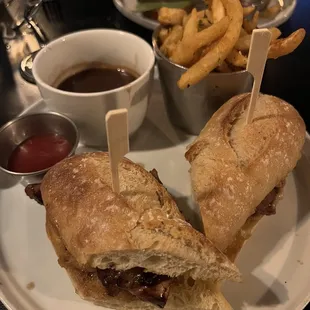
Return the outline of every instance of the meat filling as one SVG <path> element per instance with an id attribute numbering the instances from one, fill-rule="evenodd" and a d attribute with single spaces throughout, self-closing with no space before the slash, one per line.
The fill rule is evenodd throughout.
<path id="1" fill-rule="evenodd" d="M 40 185 L 42 184 L 38 183 L 40 184 L 31 184 L 26 187 L 25 190 L 26 195 L 30 198 L 33 199 L 40 204 L 43 205 L 42 194 L 41 196 Z"/>
<path id="2" fill-rule="evenodd" d="M 144 268 L 137 267 L 124 271 L 119 271 L 112 269 L 97 269 L 97 273 L 100 280 L 110 296 L 117 296 L 122 289 L 127 291 L 141 300 L 149 302 L 163 308 L 167 302 L 170 286 L 173 280 L 169 277 L 164 275 L 157 275 L 153 273 L 148 272 L 144 272 Z"/>
<path id="3" fill-rule="evenodd" d="M 261 203 L 257 206 L 255 214 L 264 215 L 272 215 L 276 214 L 276 204 L 278 200 L 277 198 L 281 195 L 285 182 L 283 181 L 282 181 L 267 195 Z"/>
<path id="4" fill-rule="evenodd" d="M 163 184 L 160 179 L 158 173 L 156 169 L 152 169 L 150 172 L 157 181 L 162 185 L 163 185 Z"/>

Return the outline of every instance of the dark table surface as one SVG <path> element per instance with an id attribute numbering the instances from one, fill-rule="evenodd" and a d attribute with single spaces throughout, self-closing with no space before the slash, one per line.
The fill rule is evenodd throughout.
<path id="1" fill-rule="evenodd" d="M 310 110 L 308 106 L 310 102 L 310 38 L 308 34 L 301 46 L 292 54 L 276 60 L 269 60 L 266 67 L 262 88 L 262 92 L 278 96 L 294 105 L 299 111 L 303 117 L 307 125 L 308 131 L 310 124 Z M 45 31 L 48 38 L 51 39 L 65 33 L 82 29 L 103 27 L 120 29 L 135 33 L 151 43 L 151 31 L 143 28 L 135 24 L 124 17 L 116 10 L 111 0 L 67 0 L 58 2 L 61 3 L 61 18 L 62 22 L 54 25 L 48 20 L 38 17 L 39 22 L 43 25 Z M 30 84 L 22 80 L 19 74 L 16 70 L 16 64 L 10 64 L 5 45 L 1 39 L 0 41 L 0 125 L 11 119 L 40 97 L 36 86 Z M 284 36 L 288 35 L 295 30 L 301 27 L 305 28 L 310 35 L 310 0 L 297 0 L 297 6 L 292 18 L 280 27 Z M 2 21 L 3 15 L 0 11 L 0 22 Z M 0 310 L 4 307 L 0 303 Z M 310 310 L 309 304 L 307 309 Z"/>

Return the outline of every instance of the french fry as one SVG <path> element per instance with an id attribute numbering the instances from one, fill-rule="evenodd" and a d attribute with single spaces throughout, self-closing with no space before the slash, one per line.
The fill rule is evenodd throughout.
<path id="1" fill-rule="evenodd" d="M 236 43 L 235 48 L 240 51 L 245 52 L 249 51 L 251 40 L 251 36 L 253 35 L 247 34 L 244 36 L 240 37 Z"/>
<path id="2" fill-rule="evenodd" d="M 216 71 L 222 73 L 228 73 L 232 72 L 232 70 L 229 66 L 226 61 L 223 61 L 220 65 L 216 67 Z"/>
<path id="3" fill-rule="evenodd" d="M 166 40 L 169 35 L 169 29 L 165 28 L 161 28 L 159 32 L 158 37 L 160 41 L 161 44 L 163 44 L 165 40 Z"/>
<path id="4" fill-rule="evenodd" d="M 184 15 L 182 22 L 183 28 L 185 26 L 188 21 L 190 17 L 190 14 L 185 14 L 187 15 Z"/>
<path id="5" fill-rule="evenodd" d="M 182 41 L 184 42 L 194 36 L 198 31 L 198 21 L 197 10 L 194 8 L 191 13 L 190 17 L 185 26 L 184 25 L 183 37 Z"/>
<path id="6" fill-rule="evenodd" d="M 202 18 L 198 20 L 198 31 L 201 31 L 211 26 L 212 25 L 208 20 L 207 18 Z"/>
<path id="7" fill-rule="evenodd" d="M 240 35 L 239 37 L 241 37 L 249 34 L 243 29 L 245 28 L 241 28 Z"/>
<path id="8" fill-rule="evenodd" d="M 192 62 L 195 52 L 204 46 L 207 46 L 224 35 L 228 28 L 229 24 L 229 19 L 226 15 L 221 21 L 217 23 L 212 25 L 208 28 L 207 28 L 184 40 L 184 35 L 182 41 L 178 44 L 170 59 L 175 63 L 185 66 Z"/>
<path id="9" fill-rule="evenodd" d="M 206 11 L 204 10 L 199 11 L 197 12 L 197 16 L 200 20 L 201 19 L 206 17 Z"/>
<path id="10" fill-rule="evenodd" d="M 216 40 L 210 44 L 206 46 L 202 49 L 201 57 L 200 58 L 204 57 L 204 56 L 212 50 L 219 42 L 221 38 L 220 38 Z"/>
<path id="11" fill-rule="evenodd" d="M 270 48 L 269 46 L 268 58 L 276 59 L 282 56 L 292 53 L 302 42 L 306 34 L 306 33 L 305 29 L 301 28 L 291 34 L 289 37 L 281 39 L 275 40 L 275 41 L 271 43 Z"/>
<path id="12" fill-rule="evenodd" d="M 190 67 L 196 63 L 202 56 L 201 56 L 204 49 L 202 48 L 201 48 L 197 50 L 194 54 L 192 58 L 192 61 L 189 63 L 188 63 L 186 67 Z"/>
<path id="13" fill-rule="evenodd" d="M 173 53 L 176 48 L 177 44 L 178 43 L 172 43 L 166 46 L 166 56 L 169 58 Z"/>
<path id="14" fill-rule="evenodd" d="M 246 68 L 247 64 L 247 60 L 248 60 L 246 56 L 245 56 L 239 51 L 234 48 L 229 54 L 226 59 L 226 61 L 236 67 L 245 68 Z"/>
<path id="15" fill-rule="evenodd" d="M 205 15 L 209 22 L 212 23 L 213 23 L 213 17 L 211 11 L 208 9 L 205 10 Z"/>
<path id="16" fill-rule="evenodd" d="M 257 28 L 258 20 L 259 16 L 259 12 L 257 10 L 254 15 L 252 19 L 251 20 L 245 19 L 244 19 L 243 23 L 243 27 L 246 31 L 247 33 L 251 34 L 253 30 Z"/>
<path id="17" fill-rule="evenodd" d="M 206 76 L 220 64 L 225 60 L 228 55 L 235 45 L 240 35 L 243 19 L 243 10 L 239 0 L 222 0 L 223 5 L 226 11 L 227 16 L 230 20 L 230 23 L 226 32 L 216 45 L 202 58 L 195 64 L 191 67 L 183 74 L 178 82 L 179 89 L 184 89 L 193 85 L 197 83 Z M 207 30 L 211 28 L 205 29 Z"/>
<path id="18" fill-rule="evenodd" d="M 165 26 L 174 25 L 181 25 L 183 21 L 183 17 L 186 15 L 186 11 L 182 9 L 172 8 L 163 7 L 159 9 L 158 14 L 158 21 L 159 21 L 161 25 L 167 25 Z"/>
<path id="19" fill-rule="evenodd" d="M 235 46 L 236 49 L 242 52 L 248 52 L 250 47 L 251 40 L 251 36 L 250 34 L 246 34 L 246 35 L 240 37 L 237 42 Z M 278 28 L 274 27 L 273 27 L 268 30 L 272 33 L 271 41 L 275 41 L 277 39 L 281 36 L 281 32 Z"/>
<path id="20" fill-rule="evenodd" d="M 201 31 L 211 26 L 211 23 L 207 17 L 206 12 L 205 10 L 201 10 L 203 11 L 199 11 L 197 14 L 199 20 L 198 21 L 198 31 Z"/>
<path id="21" fill-rule="evenodd" d="M 177 46 L 176 43 L 172 42 L 170 44 L 166 43 L 166 44 L 161 46 L 160 49 L 160 50 L 165 56 L 169 58 L 172 54 L 176 47 Z"/>
<path id="22" fill-rule="evenodd" d="M 249 20 L 250 16 L 254 11 L 253 7 L 242 8 L 238 0 L 209 0 L 209 9 L 197 12 L 195 8 L 189 15 L 184 11 L 181 18 L 180 10 L 170 9 L 164 8 L 160 15 L 162 19 L 159 23 L 170 26 L 167 28 L 163 27 L 159 32 L 158 37 L 158 41 L 161 45 L 160 50 L 174 63 L 185 66 L 189 68 L 181 77 L 178 83 L 179 88 L 183 89 L 197 83 L 211 72 L 214 71 L 222 73 L 228 73 L 245 69 L 247 65 L 247 54 L 250 47 L 252 31 L 257 27 L 259 12 L 255 12 L 251 20 Z M 269 29 L 272 36 L 268 54 L 268 58 L 275 59 L 293 52 L 302 42 L 306 33 L 304 29 L 299 29 L 286 38 L 280 39 L 281 32 L 276 26 Z M 268 14 L 274 14 L 279 12 L 279 6 L 277 5 L 267 9 Z M 219 21 L 214 23 L 224 11 L 227 15 Z M 242 17 L 248 17 L 244 21 Z"/>
<path id="23" fill-rule="evenodd" d="M 261 17 L 267 18 L 270 19 L 268 18 L 273 18 L 280 12 L 282 8 L 279 2 L 276 2 L 278 3 L 274 5 L 266 8 L 265 10 L 260 13 Z"/>
<path id="24" fill-rule="evenodd" d="M 222 0 L 212 0 L 211 7 L 212 16 L 213 20 L 213 23 L 219 22 L 221 20 L 225 17 L 225 10 L 223 5 L 221 1 Z"/>
<path id="25" fill-rule="evenodd" d="M 175 25 L 170 32 L 168 36 L 165 41 L 160 48 L 160 51 L 165 55 L 169 57 L 170 57 L 171 54 L 173 50 L 172 51 L 172 47 L 175 47 L 175 43 L 176 44 L 182 39 L 183 33 L 183 27 L 180 25 Z"/>
<path id="26" fill-rule="evenodd" d="M 243 16 L 246 17 L 252 14 L 255 10 L 255 6 L 254 5 L 250 5 L 252 6 L 243 7 Z"/>
<path id="27" fill-rule="evenodd" d="M 269 30 L 271 33 L 271 42 L 276 40 L 280 37 L 282 33 L 281 33 L 280 29 L 279 29 L 275 27 L 271 27 L 273 28 L 269 28 Z"/>
<path id="28" fill-rule="evenodd" d="M 206 14 L 205 10 L 202 10 L 197 12 L 197 17 L 198 19 L 202 19 L 206 18 Z M 186 14 L 183 18 L 183 22 L 182 23 L 184 27 L 190 18 L 191 16 L 191 14 Z"/>

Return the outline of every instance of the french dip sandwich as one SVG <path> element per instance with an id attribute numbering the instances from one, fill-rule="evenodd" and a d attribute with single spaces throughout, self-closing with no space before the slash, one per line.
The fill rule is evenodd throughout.
<path id="1" fill-rule="evenodd" d="M 252 230 L 261 218 L 265 215 L 276 214 L 276 204 L 281 197 L 286 177 L 295 167 L 300 157 L 305 138 L 306 131 L 304 122 L 296 110 L 289 104 L 278 98 L 267 95 L 260 95 L 255 108 L 253 120 L 250 124 L 246 124 L 247 109 L 250 99 L 250 94 L 243 94 L 232 98 L 226 103 L 214 114 L 193 144 L 189 147 L 185 155 L 191 166 L 190 171 L 194 198 L 200 208 L 205 234 L 219 249 L 225 252 L 233 262 L 245 242 L 251 235 Z"/>
<path id="2" fill-rule="evenodd" d="M 217 283 L 227 279 L 235 281 L 240 281 L 240 274 L 233 263 L 200 233 L 193 229 L 184 219 L 172 198 L 160 182 L 155 171 L 149 173 L 140 166 L 124 158 L 119 165 L 120 195 L 112 191 L 109 157 L 107 153 L 96 152 L 79 155 L 68 158 L 55 165 L 45 176 L 40 186 L 40 191 L 46 211 L 46 228 L 48 236 L 56 252 L 61 266 L 65 268 L 78 294 L 84 299 L 114 309 L 183 309 L 192 310 L 231 309 L 229 305 L 219 291 Z"/>

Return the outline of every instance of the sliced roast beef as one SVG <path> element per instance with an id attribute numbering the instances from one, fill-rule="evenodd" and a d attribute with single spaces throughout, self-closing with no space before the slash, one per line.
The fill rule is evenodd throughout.
<path id="1" fill-rule="evenodd" d="M 97 268 L 97 273 L 100 280 L 107 290 L 108 294 L 111 296 L 117 296 L 122 289 L 127 291 L 141 300 L 150 302 L 162 308 L 164 307 L 167 301 L 169 293 L 169 290 L 172 280 L 170 277 L 163 275 L 157 275 L 153 273 L 148 272 L 144 272 L 144 268 L 137 267 L 124 271 L 118 271 L 111 268 L 102 270 Z"/>
<path id="2" fill-rule="evenodd" d="M 31 184 L 26 187 L 25 190 L 26 195 L 30 198 L 33 199 L 40 204 L 43 205 L 43 202 L 40 187 L 41 184 L 40 183 L 38 184 Z"/>
<path id="3" fill-rule="evenodd" d="M 157 181 L 162 185 L 163 185 L 162 181 L 160 179 L 158 173 L 156 169 L 152 169 L 150 172 Z"/>
<path id="4" fill-rule="evenodd" d="M 257 206 L 255 214 L 266 215 L 272 215 L 276 214 L 276 204 L 278 196 L 282 193 L 282 190 L 285 184 L 285 181 L 282 181 L 267 195 L 261 203 Z"/>

